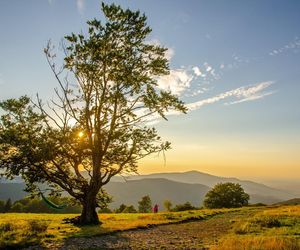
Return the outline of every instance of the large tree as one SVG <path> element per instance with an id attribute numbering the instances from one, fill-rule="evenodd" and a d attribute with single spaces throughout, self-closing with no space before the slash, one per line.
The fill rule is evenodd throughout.
<path id="1" fill-rule="evenodd" d="M 228 183 L 219 183 L 214 186 L 205 196 L 204 203 L 205 207 L 212 208 L 228 208 L 241 207 L 245 205 L 248 205 L 248 201 L 250 197 L 244 190 L 241 186 L 240 184 L 227 182 Z"/>
<path id="2" fill-rule="evenodd" d="M 36 191 L 36 184 L 41 182 L 48 183 L 54 193 L 65 191 L 82 204 L 81 224 L 100 223 L 95 209 L 105 202 L 107 197 L 101 188 L 109 182 L 114 175 L 137 171 L 138 161 L 148 155 L 170 149 L 170 143 L 162 141 L 155 130 L 147 122 L 157 116 L 166 119 L 166 112 L 174 110 L 186 113 L 186 108 L 180 100 L 169 92 L 159 90 L 157 84 L 158 77 L 169 74 L 168 62 L 165 56 L 166 48 L 146 42 L 151 31 L 146 22 L 146 16 L 138 11 L 124 10 L 120 6 L 101 4 L 105 19 L 103 23 L 95 19 L 87 22 L 88 28 L 86 34 L 73 34 L 66 36 L 63 44 L 64 62 L 62 67 L 57 66 L 52 44 L 48 44 L 44 51 L 50 67 L 60 86 L 55 90 L 56 98 L 45 103 L 39 97 L 34 101 L 25 96 L 18 99 L 12 99 L 1 102 L 0 106 L 4 111 L 0 123 L 0 168 L 7 177 L 21 175 L 27 183 L 27 190 L 32 192 Z"/>

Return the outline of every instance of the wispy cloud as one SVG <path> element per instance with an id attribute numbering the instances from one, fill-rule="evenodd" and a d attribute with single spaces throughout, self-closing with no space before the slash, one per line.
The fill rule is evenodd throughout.
<path id="1" fill-rule="evenodd" d="M 190 111 L 198 109 L 205 105 L 215 103 L 228 98 L 232 97 L 238 99 L 225 104 L 236 104 L 238 103 L 260 99 L 268 95 L 274 94 L 274 90 L 273 92 L 262 93 L 264 92 L 261 92 L 274 83 L 271 81 L 265 81 L 267 82 L 263 82 L 248 86 L 239 87 L 239 88 L 228 91 L 206 99 L 191 103 L 189 103 L 186 105 Z"/>
<path id="2" fill-rule="evenodd" d="M 176 69 L 171 69 L 169 75 L 162 76 L 157 79 L 158 89 L 169 91 L 173 94 L 188 100 L 204 93 L 208 94 L 215 87 L 212 83 L 217 80 L 221 79 L 224 69 L 229 66 L 222 62 L 215 66 L 205 61 L 204 63 L 196 65 L 182 66 Z M 189 112 L 200 108 L 206 105 L 218 102 L 223 101 L 223 105 L 230 105 L 253 101 L 261 99 L 276 92 L 272 90 L 266 90 L 275 82 L 271 81 L 266 81 L 250 85 L 243 86 L 215 95 L 211 97 L 193 102 L 187 102 L 186 106 Z M 153 125 L 157 123 L 161 120 L 158 115 L 154 115 L 147 118 L 147 125 Z M 232 59 L 235 64 L 242 63 L 248 63 L 249 60 L 233 54 Z M 170 60 L 175 55 L 175 51 L 172 49 L 168 49 L 166 57 Z M 170 110 L 166 115 L 169 116 L 182 114 L 179 112 Z M 160 40 L 152 40 L 148 43 L 153 44 L 161 45 Z M 141 112 L 145 112 L 142 109 Z"/>
<path id="3" fill-rule="evenodd" d="M 188 107 L 188 112 L 194 111 L 199 109 L 206 105 L 213 104 L 223 100 L 231 98 L 231 99 L 235 99 L 229 102 L 225 102 L 224 105 L 231 105 L 249 101 L 259 100 L 276 92 L 273 91 L 263 92 L 275 82 L 271 81 L 266 81 L 264 82 L 258 83 L 246 86 L 244 86 L 228 91 L 222 93 L 209 98 L 186 104 L 187 109 Z M 156 124 L 161 121 L 161 117 L 157 114 L 154 115 L 146 119 L 147 125 L 152 125 Z M 177 111 L 172 110 L 166 113 L 167 116 L 178 115 L 182 115 L 182 113 Z"/>
<path id="4" fill-rule="evenodd" d="M 78 12 L 82 15 L 83 15 L 85 8 L 85 0 L 76 0 L 76 4 Z M 51 6 L 52 5 L 57 1 L 55 0 L 48 0 L 48 2 Z"/>
<path id="5" fill-rule="evenodd" d="M 76 2 L 77 8 L 80 14 L 83 14 L 85 6 L 85 0 L 77 0 Z"/>
<path id="6" fill-rule="evenodd" d="M 297 36 L 294 40 L 279 48 L 275 49 L 274 49 L 271 51 L 269 53 L 270 56 L 275 56 L 281 54 L 285 52 L 292 51 L 296 52 L 297 51 L 300 49 L 300 40 Z"/>

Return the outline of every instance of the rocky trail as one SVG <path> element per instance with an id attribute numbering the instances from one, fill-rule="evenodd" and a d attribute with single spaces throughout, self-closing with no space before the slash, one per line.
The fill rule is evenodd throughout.
<path id="1" fill-rule="evenodd" d="M 86 249 L 166 249 L 209 249 L 209 247 L 216 244 L 221 237 L 228 232 L 236 218 L 243 216 L 241 212 L 234 212 L 230 213 L 218 215 L 205 220 L 187 222 L 178 224 L 174 224 L 154 226 L 146 229 L 138 229 L 115 233 L 113 234 L 87 238 L 69 238 L 62 242 L 50 245 L 45 249 L 69 250 Z M 30 248 L 33 249 L 44 249 L 46 248 Z"/>

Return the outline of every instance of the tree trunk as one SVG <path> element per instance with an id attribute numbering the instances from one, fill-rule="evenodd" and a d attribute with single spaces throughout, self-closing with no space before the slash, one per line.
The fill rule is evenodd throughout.
<path id="1" fill-rule="evenodd" d="M 83 207 L 82 212 L 80 218 L 80 224 L 83 225 L 92 225 L 90 224 L 96 225 L 100 224 L 100 223 L 97 212 L 96 211 L 96 196 L 94 196 L 88 195 L 83 204 L 82 203 Z"/>

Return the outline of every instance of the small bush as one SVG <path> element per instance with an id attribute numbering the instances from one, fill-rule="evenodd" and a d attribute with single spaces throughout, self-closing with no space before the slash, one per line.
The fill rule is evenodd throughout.
<path id="1" fill-rule="evenodd" d="M 32 220 L 28 221 L 28 223 L 30 232 L 37 233 L 42 233 L 46 232 L 47 228 L 48 230 L 49 223 L 45 221 L 41 221 Z"/>
<path id="2" fill-rule="evenodd" d="M 234 233 L 236 234 L 240 234 L 240 235 L 249 233 L 253 233 L 259 231 L 259 227 L 255 224 L 250 222 L 245 222 L 245 223 L 237 225 L 233 228 Z"/>
<path id="3" fill-rule="evenodd" d="M 15 230 L 14 229 L 14 225 L 11 223 L 6 223 L 1 225 L 0 226 L 0 233 L 3 232 L 7 232 Z"/>
<path id="4" fill-rule="evenodd" d="M 275 227 L 280 227 L 281 225 L 281 223 L 277 218 L 269 216 L 267 217 L 268 216 L 264 217 L 263 217 L 255 219 L 254 222 L 262 227 L 270 228 Z"/>
<path id="5" fill-rule="evenodd" d="M 174 207 L 175 208 L 171 210 L 177 212 L 181 211 L 194 210 L 198 209 L 196 207 L 192 206 L 193 205 L 189 202 L 187 202 L 183 204 L 179 204 Z"/>
<path id="6" fill-rule="evenodd" d="M 98 212 L 99 213 L 112 213 L 112 210 L 106 207 L 106 208 L 99 209 Z"/>
<path id="7" fill-rule="evenodd" d="M 178 216 L 177 216 L 173 214 L 163 214 L 164 217 L 168 220 L 174 220 L 178 219 Z"/>

